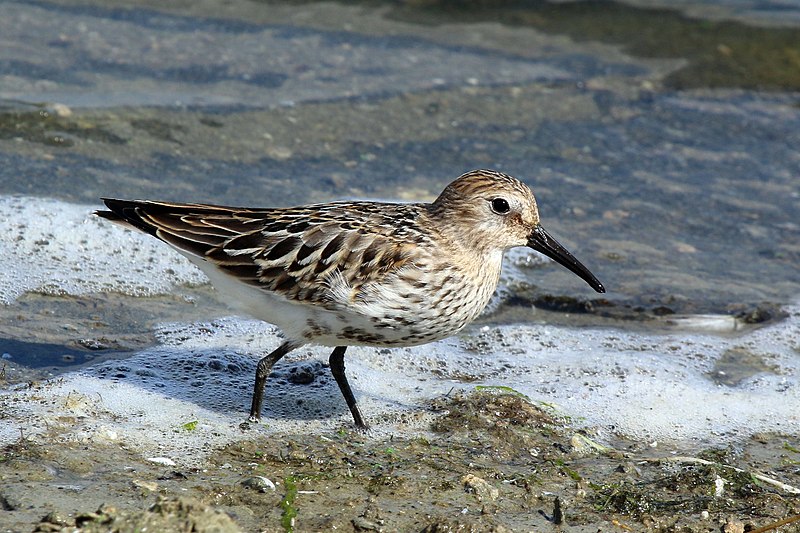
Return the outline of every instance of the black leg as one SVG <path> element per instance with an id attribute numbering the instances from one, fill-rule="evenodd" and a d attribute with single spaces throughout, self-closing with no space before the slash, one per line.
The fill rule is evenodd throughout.
<path id="1" fill-rule="evenodd" d="M 260 418 L 265 385 L 268 377 L 274 364 L 296 347 L 293 343 L 286 341 L 272 352 L 259 360 L 256 370 L 255 382 L 249 419 L 250 422 L 258 422 Z"/>
<path id="2" fill-rule="evenodd" d="M 368 429 L 368 425 L 364 421 L 359 409 L 355 398 L 345 375 L 344 356 L 346 350 L 346 346 L 337 346 L 330 355 L 329 362 L 331 371 L 352 414 L 356 426 L 361 429 Z"/>

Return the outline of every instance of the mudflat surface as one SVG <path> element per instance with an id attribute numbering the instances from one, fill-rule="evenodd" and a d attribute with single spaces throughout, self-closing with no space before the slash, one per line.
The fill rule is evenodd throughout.
<path id="1" fill-rule="evenodd" d="M 798 498 L 800 450 L 788 444 L 791 438 L 774 434 L 753 436 L 734 448 L 697 450 L 695 456 L 678 455 L 674 449 L 653 443 L 616 440 L 611 446 L 598 444 L 590 433 L 571 430 L 564 422 L 519 396 L 502 391 L 485 391 L 434 400 L 430 408 L 438 413 L 429 435 L 412 438 L 375 439 L 345 428 L 333 433 L 248 438 L 213 452 L 201 467 L 161 464 L 162 458 L 145 459 L 135 452 L 113 443 L 20 441 L 2 451 L 4 530 L 81 531 L 324 531 L 665 531 L 734 531 L 766 525 L 800 513 Z M 797 531 L 797 526 L 787 525 L 779 531 Z M 175 431 L 194 431 L 189 426 Z"/>

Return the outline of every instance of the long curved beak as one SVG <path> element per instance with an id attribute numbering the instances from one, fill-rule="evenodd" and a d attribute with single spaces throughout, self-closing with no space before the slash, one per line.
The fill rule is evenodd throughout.
<path id="1" fill-rule="evenodd" d="M 598 293 L 604 293 L 605 289 L 601 282 L 579 261 L 567 250 L 538 224 L 528 238 L 527 246 L 549 257 L 577 275 L 584 280 Z"/>

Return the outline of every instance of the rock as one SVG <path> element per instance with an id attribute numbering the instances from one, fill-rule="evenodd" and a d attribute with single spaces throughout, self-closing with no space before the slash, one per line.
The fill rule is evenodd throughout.
<path id="1" fill-rule="evenodd" d="M 375 531 L 380 532 L 384 530 L 381 525 L 374 521 L 370 520 L 363 516 L 359 516 L 352 520 L 352 525 L 356 531 Z"/>
<path id="2" fill-rule="evenodd" d="M 276 487 L 274 483 L 269 479 L 263 476 L 255 476 L 244 480 L 240 483 L 245 487 L 265 493 L 269 491 L 275 491 Z"/>
<path id="3" fill-rule="evenodd" d="M 722 529 L 723 533 L 744 533 L 744 525 L 741 521 L 731 518 L 725 524 Z"/>
<path id="4" fill-rule="evenodd" d="M 158 486 L 157 482 L 134 479 L 132 480 L 132 484 L 137 487 L 145 490 L 149 492 L 155 492 L 158 490 Z"/>
<path id="5" fill-rule="evenodd" d="M 460 479 L 466 491 L 473 493 L 478 497 L 479 501 L 495 501 L 499 495 L 499 490 L 483 479 L 473 474 L 466 474 Z"/>
<path id="6" fill-rule="evenodd" d="M 174 461 L 168 458 L 164 457 L 152 457 L 146 459 L 147 461 L 158 464 L 166 466 L 175 466 L 176 464 Z"/>

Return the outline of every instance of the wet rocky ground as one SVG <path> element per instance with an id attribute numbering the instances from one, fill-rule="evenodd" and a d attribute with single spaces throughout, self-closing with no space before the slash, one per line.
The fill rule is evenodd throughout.
<path id="1" fill-rule="evenodd" d="M 616 439 L 609 445 L 600 445 L 590 431 L 577 431 L 545 405 L 537 405 L 510 390 L 481 390 L 434 399 L 429 408 L 438 414 L 426 437 L 377 439 L 345 427 L 334 433 L 314 435 L 282 435 L 250 439 L 214 451 L 202 466 L 189 468 L 147 459 L 123 446 L 63 441 L 57 433 L 33 443 L 24 436 L 0 452 L 0 496 L 4 531 L 123 532 L 146 531 L 402 531 L 459 532 L 550 531 L 588 532 L 627 531 L 680 532 L 799 531 L 800 499 L 800 453 L 796 437 L 765 433 L 724 448 L 678 450 L 662 443 Z"/>

